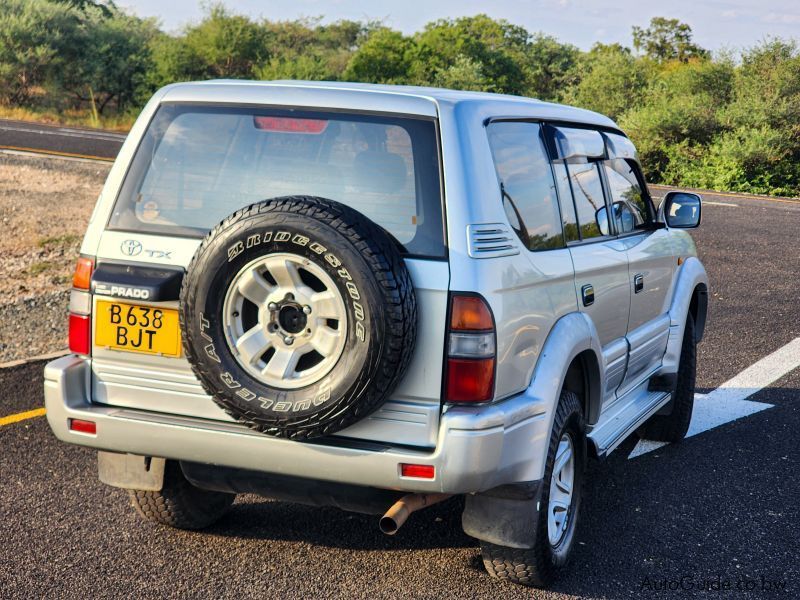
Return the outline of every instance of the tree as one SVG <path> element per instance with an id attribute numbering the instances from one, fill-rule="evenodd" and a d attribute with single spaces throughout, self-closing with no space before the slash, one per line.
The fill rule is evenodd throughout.
<path id="1" fill-rule="evenodd" d="M 305 19 L 297 21 L 275 22 L 263 22 L 269 59 L 256 70 L 256 76 L 261 79 L 282 79 L 337 80 L 341 79 L 354 51 L 374 26 L 371 22 L 364 24 L 355 21 L 343 20 L 328 24 L 321 24 L 320 19 Z"/>
<path id="2" fill-rule="evenodd" d="M 647 56 L 659 62 L 674 60 L 685 62 L 693 58 L 704 58 L 708 56 L 708 52 L 692 42 L 692 30 L 690 26 L 675 19 L 669 19 L 662 17 L 653 17 L 650 22 L 650 26 L 645 29 L 636 26 L 632 27 L 634 48 L 639 52 L 643 52 Z"/>
<path id="3" fill-rule="evenodd" d="M 84 7 L 79 33 L 72 41 L 69 48 L 65 48 L 62 57 L 66 59 L 62 67 L 53 73 L 52 80 L 60 87 L 72 93 L 79 103 L 88 104 L 100 114 L 112 103 L 120 113 L 128 106 L 144 101 L 151 91 L 148 85 L 148 73 L 152 70 L 151 41 L 157 34 L 157 28 L 154 20 L 144 20 L 126 14 L 112 5 L 108 10 L 90 6 Z"/>
<path id="4" fill-rule="evenodd" d="M 524 28 L 513 25 L 504 20 L 494 20 L 484 14 L 471 17 L 435 21 L 427 25 L 423 31 L 415 36 L 416 48 L 411 73 L 412 79 L 419 83 L 434 83 L 441 72 L 453 67 L 460 56 L 479 66 L 487 82 L 491 82 L 493 91 L 514 94 L 524 94 L 528 87 L 528 74 L 525 67 L 525 54 L 530 36 Z"/>
<path id="5" fill-rule="evenodd" d="M 602 113 L 614 119 L 618 118 L 626 111 L 640 104 L 643 100 L 641 90 L 645 89 L 647 78 L 645 67 L 631 54 L 629 49 L 617 44 L 608 45 L 595 44 L 589 52 L 581 56 L 575 69 L 576 84 L 570 87 L 563 95 L 563 99 L 569 103 Z"/>
<path id="6" fill-rule="evenodd" d="M 366 40 L 351 57 L 344 72 L 344 79 L 362 82 L 381 83 L 408 83 L 413 50 L 415 45 L 413 40 L 404 36 L 401 32 L 383 27 L 370 32 Z"/>
<path id="7" fill-rule="evenodd" d="M 483 71 L 483 66 L 479 63 L 463 55 L 459 55 L 450 67 L 437 71 L 433 84 L 438 87 L 461 90 L 482 91 L 493 91 L 493 83 L 486 78 Z"/>
<path id="8" fill-rule="evenodd" d="M 558 101 L 562 99 L 565 89 L 569 86 L 570 76 L 581 54 L 578 48 L 569 44 L 563 44 L 553 37 L 539 33 L 531 37 L 525 46 L 524 55 L 524 61 L 527 81 L 524 94 L 548 101 Z"/>
<path id="9" fill-rule="evenodd" d="M 0 99 L 11 104 L 25 104 L 31 101 L 35 89 L 44 84 L 48 77 L 62 65 L 64 60 L 64 50 L 75 45 L 70 43 L 76 36 L 80 27 L 79 16 L 74 9 L 42 0 L 5 0 L 0 6 Z"/>
<path id="10" fill-rule="evenodd" d="M 161 83 L 197 79 L 226 78 L 253 78 L 256 74 L 256 68 L 269 59 L 266 30 L 246 17 L 232 14 L 221 4 L 211 5 L 206 16 L 199 24 L 187 27 L 181 37 L 166 40 L 162 38 L 156 42 L 158 79 Z"/>
<path id="11" fill-rule="evenodd" d="M 80 11 L 84 12 L 91 9 L 98 9 L 107 17 L 111 17 L 114 11 L 117 7 L 113 0 L 57 0 L 55 1 L 75 8 Z"/>

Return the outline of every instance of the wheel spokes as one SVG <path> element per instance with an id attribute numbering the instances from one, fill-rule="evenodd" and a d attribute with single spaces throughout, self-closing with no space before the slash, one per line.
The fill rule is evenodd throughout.
<path id="1" fill-rule="evenodd" d="M 554 480 L 557 488 L 568 497 L 571 497 L 572 491 L 572 482 L 571 478 L 560 476 L 564 473 L 562 472 L 558 478 Z"/>
<path id="2" fill-rule="evenodd" d="M 237 286 L 237 291 L 248 300 L 258 306 L 265 304 L 269 295 L 273 289 L 260 273 L 254 268 L 249 270 L 240 277 Z"/>
<path id="3" fill-rule="evenodd" d="M 339 338 L 339 333 L 336 331 L 324 326 L 318 328 L 310 341 L 311 345 L 318 353 L 324 357 L 327 357 L 334 353 L 338 344 Z"/>
<path id="4" fill-rule="evenodd" d="M 562 437 L 557 447 L 550 478 L 550 491 L 548 505 L 548 539 L 553 546 L 557 545 L 562 539 L 569 525 L 574 483 L 575 469 L 574 450 L 570 435 L 565 433 Z"/>
<path id="5" fill-rule="evenodd" d="M 268 362 L 263 372 L 264 374 L 277 379 L 290 379 L 294 373 L 301 354 L 296 350 L 284 348 L 277 348 L 275 352 Z"/>
<path id="6" fill-rule="evenodd" d="M 312 316 L 321 319 L 342 319 L 340 304 L 335 293 L 329 290 L 324 291 L 313 294 L 310 299 L 312 308 Z"/>
<path id="7" fill-rule="evenodd" d="M 254 364 L 273 344 L 261 326 L 257 324 L 243 335 L 236 343 L 236 348 L 243 360 L 250 364 Z"/>
<path id="8" fill-rule="evenodd" d="M 279 287 L 289 290 L 295 290 L 300 287 L 306 286 L 302 281 L 296 265 L 293 261 L 282 258 L 277 258 L 267 263 L 267 268 Z"/>
<path id="9" fill-rule="evenodd" d="M 572 460 L 572 451 L 570 442 L 560 441 L 553 469 L 553 475 L 554 477 L 561 473 L 566 465 Z"/>

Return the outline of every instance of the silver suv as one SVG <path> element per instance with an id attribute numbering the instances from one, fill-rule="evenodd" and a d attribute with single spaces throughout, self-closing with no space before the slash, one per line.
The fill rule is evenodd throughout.
<path id="1" fill-rule="evenodd" d="M 592 112 L 511 96 L 420 88 L 339 83 L 214 81 L 171 85 L 157 92 L 134 125 L 109 175 L 81 247 L 70 303 L 70 354 L 45 367 L 47 420 L 59 440 L 99 449 L 99 479 L 129 490 L 135 508 L 147 518 L 179 528 L 203 528 L 224 515 L 239 492 L 381 515 L 380 528 L 393 534 L 413 511 L 453 495 L 464 495 L 463 528 L 480 541 L 486 569 L 493 576 L 529 585 L 545 586 L 562 568 L 574 543 L 586 457 L 603 458 L 635 430 L 652 439 L 677 441 L 685 435 L 692 412 L 696 345 L 702 338 L 707 308 L 707 276 L 686 229 L 700 224 L 700 197 L 671 191 L 657 209 L 650 197 L 633 145 L 613 121 Z"/>

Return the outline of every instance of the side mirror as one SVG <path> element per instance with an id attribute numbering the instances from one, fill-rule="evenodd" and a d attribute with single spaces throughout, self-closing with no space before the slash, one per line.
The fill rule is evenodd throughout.
<path id="1" fill-rule="evenodd" d="M 670 191 L 665 196 L 663 203 L 663 212 L 666 224 L 671 228 L 695 228 L 699 226 L 701 219 L 701 198 L 698 194 L 686 192 Z"/>
<path id="2" fill-rule="evenodd" d="M 610 234 L 608 218 L 608 214 L 606 206 L 603 206 L 596 211 L 595 218 L 597 225 L 601 233 L 601 235 L 606 236 Z"/>
<path id="3" fill-rule="evenodd" d="M 618 233 L 622 234 L 634 231 L 636 224 L 636 218 L 631 208 L 624 202 L 619 201 L 612 204 L 612 214 Z M 596 211 L 595 219 L 602 235 L 610 235 L 607 208 L 604 206 Z"/>

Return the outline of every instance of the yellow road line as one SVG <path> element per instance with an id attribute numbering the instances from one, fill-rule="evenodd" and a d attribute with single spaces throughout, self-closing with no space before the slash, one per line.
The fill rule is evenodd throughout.
<path id="1" fill-rule="evenodd" d="M 108 162 L 114 162 L 114 158 L 98 157 L 100 156 L 89 155 L 51 150 L 12 146 L 4 145 L 0 145 L 0 149 L 27 152 L 39 154 L 62 156 L 73 158 L 78 158 L 103 161 Z"/>
<path id="2" fill-rule="evenodd" d="M 15 414 L 0 418 L 0 427 L 33 418 L 45 415 L 47 409 L 43 408 L 40 408 Z"/>

